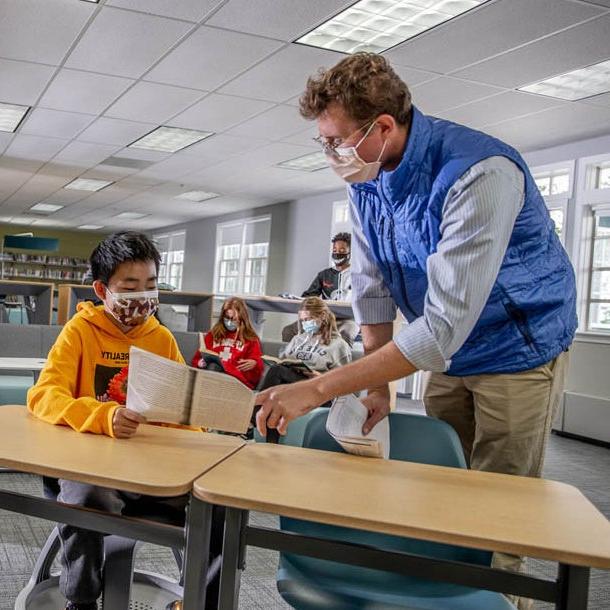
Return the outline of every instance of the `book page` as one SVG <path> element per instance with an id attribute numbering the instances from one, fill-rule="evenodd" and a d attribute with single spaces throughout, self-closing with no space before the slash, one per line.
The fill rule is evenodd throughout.
<path id="1" fill-rule="evenodd" d="M 194 384 L 190 422 L 193 425 L 206 427 L 210 429 L 238 433 L 246 433 L 253 413 L 255 393 L 235 378 L 222 373 L 203 370 L 197 370 Z"/>
<path id="2" fill-rule="evenodd" d="M 130 410 L 142 413 L 148 420 L 181 424 L 186 423 L 190 401 L 190 394 L 194 372 L 187 366 L 132 346 L 130 350 L 127 397 L 126 405 Z"/>
<path id="3" fill-rule="evenodd" d="M 362 428 L 368 416 L 368 411 L 355 395 L 351 394 L 336 398 L 330 409 L 326 426 L 327 431 L 347 452 L 359 455 L 388 458 L 390 447 L 389 421 L 387 417 L 380 421 L 365 437 L 362 433 Z"/>

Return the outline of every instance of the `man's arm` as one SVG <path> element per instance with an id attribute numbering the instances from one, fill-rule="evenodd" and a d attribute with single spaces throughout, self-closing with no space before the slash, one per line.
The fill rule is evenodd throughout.
<path id="1" fill-rule="evenodd" d="M 322 293 L 322 288 L 321 273 L 318 273 L 307 289 L 303 292 L 301 296 L 303 297 L 316 296 L 320 296 Z"/>

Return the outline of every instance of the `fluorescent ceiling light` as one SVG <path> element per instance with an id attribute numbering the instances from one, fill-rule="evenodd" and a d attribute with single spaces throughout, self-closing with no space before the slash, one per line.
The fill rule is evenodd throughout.
<path id="1" fill-rule="evenodd" d="M 174 153 L 202 140 L 214 134 L 213 133 L 172 127 L 161 126 L 129 145 L 129 147 L 143 149 Z"/>
<path id="2" fill-rule="evenodd" d="M 43 203 L 38 203 L 30 208 L 31 211 L 42 212 L 46 212 L 50 213 L 55 212 L 64 207 L 63 205 L 59 205 Z"/>
<path id="3" fill-rule="evenodd" d="M 483 3 L 486 0 L 361 0 L 295 41 L 306 45 L 348 53 L 363 51 L 380 53 L 457 16 Z"/>
<path id="4" fill-rule="evenodd" d="M 14 132 L 17 128 L 27 113 L 30 108 L 29 106 L 24 106 L 4 103 L 0 101 L 0 131 L 9 132 Z"/>
<path id="5" fill-rule="evenodd" d="M 573 101 L 589 97 L 610 91 L 610 59 L 603 62 L 569 72 L 529 85 L 518 88 L 522 91 Z"/>
<path id="6" fill-rule="evenodd" d="M 78 229 L 87 230 L 98 230 L 103 228 L 103 226 L 101 225 L 89 224 L 85 224 L 77 227 Z"/>
<path id="7" fill-rule="evenodd" d="M 315 153 L 311 153 L 292 159 L 281 162 L 277 166 L 282 168 L 312 172 L 328 167 L 328 162 L 323 152 L 316 152 Z"/>
<path id="8" fill-rule="evenodd" d="M 102 180 L 77 178 L 63 187 L 66 189 L 73 190 L 98 191 L 114 183 L 111 181 L 106 181 Z"/>
<path id="9" fill-rule="evenodd" d="M 192 202 L 200 202 L 208 200 L 219 197 L 221 195 L 213 192 L 199 191 L 188 191 L 190 192 L 185 192 L 175 197 L 175 199 L 191 201 Z"/>
<path id="10" fill-rule="evenodd" d="M 140 219 L 145 217 L 149 215 L 148 214 L 133 212 L 125 212 L 117 215 L 114 217 L 126 220 L 131 219 L 131 220 Z"/>

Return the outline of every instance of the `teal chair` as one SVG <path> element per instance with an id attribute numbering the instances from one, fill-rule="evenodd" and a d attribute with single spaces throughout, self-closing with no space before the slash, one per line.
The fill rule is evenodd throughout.
<path id="1" fill-rule="evenodd" d="M 19 405 L 26 405 L 27 392 L 34 383 L 33 375 L 29 374 L 22 375 L 10 374 L 0 374 L 0 405 L 12 404 Z"/>
<path id="2" fill-rule="evenodd" d="M 303 440 L 307 426 L 314 416 L 318 413 L 328 413 L 328 408 L 317 408 L 289 423 L 286 435 L 279 435 L 279 444 L 299 447 L 303 446 Z M 256 428 L 254 430 L 254 440 L 257 442 L 264 442 L 267 440 L 259 434 Z"/>
<path id="3" fill-rule="evenodd" d="M 285 601 L 297 610 L 326 610 L 331 609 L 370 610 L 514 610 L 514 606 L 501 594 L 477 589 L 353 566 L 291 554 L 281 554 L 277 576 L 278 590 Z M 463 452 L 456 433 L 448 424 L 434 418 L 408 414 L 392 413 L 390 417 L 391 459 L 462 468 L 466 468 Z M 334 526 L 282 517 L 280 521 L 281 529 L 305 535 L 355 543 L 402 552 L 487 566 L 491 563 L 491 553 L 472 549 Z M 315 449 L 342 452 L 341 447 L 327 434 L 325 427 L 328 410 L 319 410 L 307 420 L 302 446 Z"/>

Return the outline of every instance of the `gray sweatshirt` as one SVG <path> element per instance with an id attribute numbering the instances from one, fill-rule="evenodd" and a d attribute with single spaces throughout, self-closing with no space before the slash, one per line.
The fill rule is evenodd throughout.
<path id="1" fill-rule="evenodd" d="M 322 343 L 320 334 L 314 334 L 302 332 L 292 339 L 284 349 L 280 351 L 280 358 L 295 359 L 301 360 L 314 370 L 323 372 L 351 362 L 351 351 L 347 343 L 338 335 L 332 338 L 328 346 Z"/>

